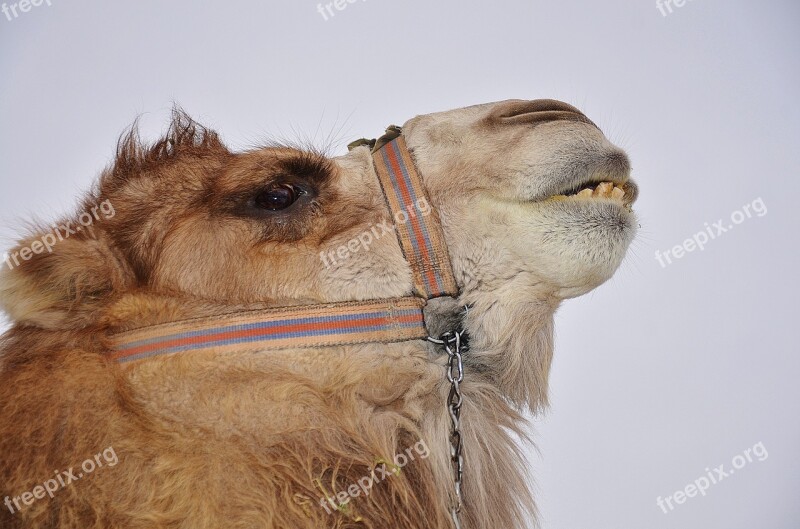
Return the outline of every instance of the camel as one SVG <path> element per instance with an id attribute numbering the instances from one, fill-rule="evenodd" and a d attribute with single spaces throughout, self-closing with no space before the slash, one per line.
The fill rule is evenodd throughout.
<path id="1" fill-rule="evenodd" d="M 638 193 L 628 158 L 577 108 L 555 100 L 510 100 L 414 117 L 383 140 L 357 143 L 347 154 L 333 157 L 313 149 L 276 145 L 232 153 L 215 133 L 176 109 L 166 136 L 147 146 L 133 127 L 120 139 L 116 156 L 74 214 L 21 238 L 0 273 L 0 303 L 12 324 L 0 344 L 0 524 L 5 528 L 119 528 L 134 529 L 277 528 L 520 529 L 536 514 L 525 455 L 526 411 L 538 413 L 548 405 L 548 377 L 553 351 L 553 315 L 563 300 L 586 294 L 613 276 L 638 228 L 632 206 Z M 358 319 L 369 309 L 380 313 L 386 334 L 343 338 L 332 331 L 308 341 L 207 343 L 200 349 L 180 349 L 210 325 L 245 318 L 297 318 L 320 313 Z M 390 206 L 376 153 L 401 141 L 404 159 L 423 187 L 405 218 Z M 428 222 L 439 260 L 434 265 L 413 263 L 400 231 L 410 222 Z M 438 295 L 418 296 L 418 269 L 447 283 Z M 452 449 L 457 432 L 463 464 L 460 509 Z M 177 332 L 177 350 L 136 333 L 153 332 L 162 337 Z M 462 379 L 456 400 L 447 374 Z"/>

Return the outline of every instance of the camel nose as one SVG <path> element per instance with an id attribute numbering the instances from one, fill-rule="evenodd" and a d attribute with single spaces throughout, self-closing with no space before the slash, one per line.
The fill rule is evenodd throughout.
<path id="1" fill-rule="evenodd" d="M 514 100 L 498 103 L 491 111 L 490 119 L 500 124 L 531 124 L 535 125 L 553 121 L 570 121 L 586 123 L 595 127 L 597 126 L 584 114 L 579 110 L 571 105 L 557 100 L 549 99 L 540 99 L 536 100 Z"/>

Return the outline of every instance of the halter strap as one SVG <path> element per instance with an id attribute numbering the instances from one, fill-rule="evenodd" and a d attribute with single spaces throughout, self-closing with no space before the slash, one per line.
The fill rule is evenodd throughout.
<path id="1" fill-rule="evenodd" d="M 407 218 L 407 222 L 397 222 L 396 233 L 405 257 L 412 270 L 415 295 L 427 299 L 443 296 L 457 296 L 458 290 L 454 277 L 439 218 L 435 209 L 429 206 L 427 214 L 421 214 L 420 203 L 430 204 L 425 188 L 412 160 L 403 136 L 398 136 L 373 154 L 374 163 L 384 195 L 395 219 Z"/>
<path id="2" fill-rule="evenodd" d="M 228 315 L 194 319 L 148 327 L 119 334 L 112 338 L 115 350 L 109 357 L 122 363 L 162 355 L 191 351 L 195 352 L 213 349 L 219 352 L 250 349 L 265 350 L 277 350 L 295 347 L 324 347 L 376 342 L 391 342 L 427 338 L 422 314 L 423 300 L 413 296 L 382 301 L 305 305 L 235 313 Z"/>
<path id="3" fill-rule="evenodd" d="M 424 325 L 423 309 L 428 299 L 443 296 L 456 296 L 458 292 L 438 215 L 430 204 L 425 188 L 398 127 L 390 127 L 380 140 L 362 140 L 356 144 L 373 147 L 373 161 L 388 206 L 396 221 L 396 232 L 404 255 L 412 270 L 414 296 L 353 302 L 304 305 L 234 313 L 206 318 L 199 318 L 146 327 L 117 334 L 111 337 L 112 350 L 108 357 L 121 363 L 189 351 L 277 350 L 290 348 L 323 347 L 367 343 L 387 343 L 428 338 L 428 333 Z M 419 206 L 424 203 L 429 206 L 426 213 Z"/>

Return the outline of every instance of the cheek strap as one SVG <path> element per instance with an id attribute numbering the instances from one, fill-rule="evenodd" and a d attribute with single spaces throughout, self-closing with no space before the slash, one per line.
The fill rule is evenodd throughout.
<path id="1" fill-rule="evenodd" d="M 404 137 L 400 135 L 387 142 L 373 154 L 374 165 L 388 206 L 395 221 L 396 233 L 405 258 L 412 269 L 414 295 L 426 299 L 444 296 L 456 297 L 458 292 L 439 216 L 431 204 L 421 178 L 413 162 Z"/>

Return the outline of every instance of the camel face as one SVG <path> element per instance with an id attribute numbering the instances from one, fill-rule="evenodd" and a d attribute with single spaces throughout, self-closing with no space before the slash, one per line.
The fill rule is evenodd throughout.
<path id="1" fill-rule="evenodd" d="M 97 308 L 136 285 L 177 297 L 194 297 L 224 304 L 325 302 L 406 296 L 412 289 L 411 273 L 393 230 L 399 220 L 389 212 L 367 147 L 336 158 L 285 147 L 270 147 L 242 153 L 231 153 L 216 136 L 177 112 L 168 136 L 151 147 L 142 147 L 134 133 L 121 142 L 115 165 L 105 172 L 90 202 L 110 201 L 117 215 L 59 244 L 51 255 L 39 255 L 1 280 L 6 309 L 14 320 L 60 327 L 65 316 L 81 325 L 98 317 Z M 454 271 L 465 301 L 543 299 L 553 303 L 589 291 L 613 275 L 635 233 L 636 219 L 630 208 L 638 191 L 629 178 L 629 160 L 580 112 L 564 103 L 543 100 L 500 102 L 416 117 L 404 125 L 404 135 L 431 199 L 418 201 L 409 215 L 427 215 L 434 211 L 440 216 Z"/>
<path id="2" fill-rule="evenodd" d="M 392 230 L 396 220 L 388 212 L 366 147 L 335 159 L 287 148 L 268 148 L 234 155 L 214 142 L 189 153 L 178 137 L 171 160 L 119 180 L 105 178 L 104 192 L 121 211 L 110 230 L 128 237 L 119 246 L 132 249 L 131 259 L 153 285 L 217 301 L 248 302 L 284 299 L 330 301 L 398 296 L 409 291 L 410 273 Z M 583 294 L 612 276 L 635 233 L 636 221 L 630 207 L 638 191 L 629 178 L 629 160 L 579 110 L 558 101 L 504 101 L 418 117 L 404 125 L 404 133 L 434 204 L 421 200 L 409 215 L 427 215 L 434 206 L 441 217 L 458 281 L 465 290 L 496 288 L 513 276 L 517 287 L 536 288 L 536 293 L 561 299 Z"/>
<path id="3" fill-rule="evenodd" d="M 439 209 L 445 228 L 456 273 L 466 289 L 489 290 L 500 288 L 513 277 L 516 287 L 562 299 L 583 294 L 607 280 L 617 268 L 635 234 L 637 223 L 631 207 L 639 191 L 629 178 L 630 164 L 624 152 L 609 142 L 595 125 L 574 107 L 552 100 L 524 101 L 513 100 L 417 117 L 405 125 L 404 131 L 435 206 Z"/>

